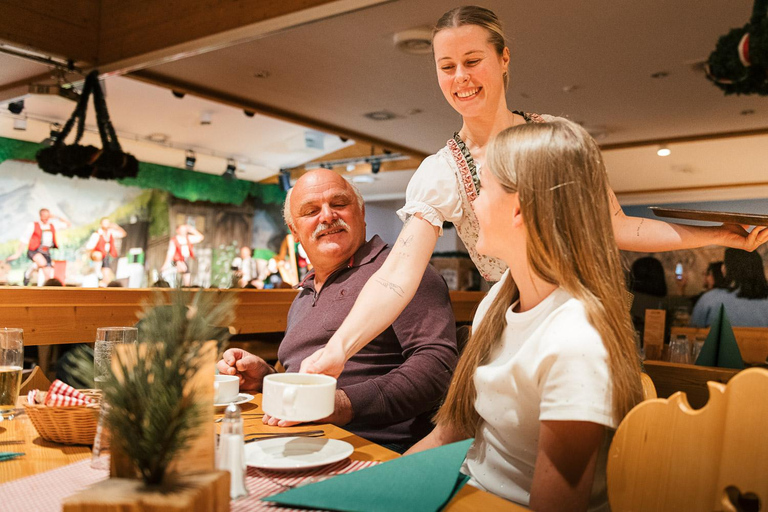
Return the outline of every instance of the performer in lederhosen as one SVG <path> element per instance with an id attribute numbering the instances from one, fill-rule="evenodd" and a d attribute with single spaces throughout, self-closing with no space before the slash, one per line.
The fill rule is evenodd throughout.
<path id="1" fill-rule="evenodd" d="M 91 235 L 86 247 L 90 252 L 90 257 L 92 261 L 101 264 L 101 284 L 105 285 L 115 279 L 110 266 L 112 261 L 118 257 L 118 251 L 116 243 L 116 239 L 121 239 L 126 236 L 126 232 L 122 227 L 115 223 L 111 222 L 109 218 L 104 217 L 101 220 L 99 229 Z"/>
<path id="2" fill-rule="evenodd" d="M 182 274 L 182 286 L 189 286 L 191 281 L 190 266 L 191 259 L 195 259 L 193 245 L 202 242 L 204 237 L 198 230 L 193 227 L 183 223 L 176 228 L 176 235 L 170 239 L 165 261 L 161 270 L 165 271 L 171 268 L 171 266 L 175 267 L 178 274 Z"/>
<path id="3" fill-rule="evenodd" d="M 28 240 L 27 247 L 27 257 L 32 261 L 32 265 L 25 271 L 23 284 L 29 284 L 30 277 L 35 270 L 42 271 L 37 281 L 41 283 L 54 277 L 54 272 L 50 249 L 57 248 L 56 234 L 57 230 L 69 228 L 72 224 L 67 220 L 58 216 L 52 216 L 47 208 L 42 208 L 39 212 L 39 221 L 35 221 L 29 224 L 22 238 L 16 253 L 6 259 L 6 261 L 13 261 L 20 257 L 24 249 L 24 240 Z"/>

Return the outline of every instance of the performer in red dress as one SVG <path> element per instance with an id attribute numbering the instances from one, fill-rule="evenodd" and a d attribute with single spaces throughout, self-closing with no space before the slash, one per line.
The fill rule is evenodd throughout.
<path id="1" fill-rule="evenodd" d="M 202 242 L 204 237 L 198 230 L 191 226 L 183 224 L 176 227 L 176 235 L 170 239 L 165 261 L 161 269 L 164 271 L 170 269 L 171 265 L 175 267 L 178 273 L 182 275 L 182 286 L 189 286 L 191 281 L 190 266 L 190 260 L 194 258 L 194 254 L 193 245 Z"/>

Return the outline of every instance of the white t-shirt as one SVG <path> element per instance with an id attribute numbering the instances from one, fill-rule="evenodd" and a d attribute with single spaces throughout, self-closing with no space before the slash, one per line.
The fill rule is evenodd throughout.
<path id="1" fill-rule="evenodd" d="M 542 420 L 583 421 L 594 422 L 613 429 L 617 426 L 613 418 L 610 374 L 607 353 L 599 334 L 588 321 L 582 304 L 560 287 L 530 311 L 515 313 L 511 306 L 506 313 L 507 325 L 502 334 L 502 342 L 494 351 L 488 364 L 478 367 L 474 379 L 477 392 L 475 407 L 482 419 L 462 470 L 473 478 L 471 483 L 490 492 L 527 506 L 537 457 L 540 425 Z M 607 432 L 598 460 L 590 502 L 590 510 L 608 509 L 605 485 L 605 465 L 612 432 Z M 479 306 L 473 324 L 475 330 L 510 272 L 506 271 Z"/>

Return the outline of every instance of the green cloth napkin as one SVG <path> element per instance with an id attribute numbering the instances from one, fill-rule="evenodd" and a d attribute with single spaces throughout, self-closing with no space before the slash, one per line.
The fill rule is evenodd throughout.
<path id="1" fill-rule="evenodd" d="M 352 473 L 339 475 L 324 481 L 300 487 L 262 499 L 277 504 L 308 508 L 350 512 L 396 512 L 409 511 L 428 512 L 441 510 L 463 486 L 469 478 L 459 472 L 473 439 L 469 439 L 396 459 Z"/>
<path id="2" fill-rule="evenodd" d="M 0 452 L 0 462 L 10 460 L 12 460 L 18 457 L 25 455 L 25 453 L 13 452 Z"/>
<path id="3" fill-rule="evenodd" d="M 695 363 L 696 365 L 737 369 L 745 369 L 744 363 L 729 320 L 724 305 L 721 305 L 719 312 L 715 319 L 710 326 L 710 331 Z"/>

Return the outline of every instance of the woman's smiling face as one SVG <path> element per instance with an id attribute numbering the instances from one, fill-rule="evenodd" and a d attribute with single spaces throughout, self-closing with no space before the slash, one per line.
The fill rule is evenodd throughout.
<path id="1" fill-rule="evenodd" d="M 504 75 L 509 62 L 509 51 L 505 48 L 501 57 L 489 42 L 487 30 L 477 25 L 465 25 L 460 27 L 440 30 L 434 37 L 433 45 L 439 85 L 448 103 L 463 117 L 472 117 L 484 115 L 497 109 L 505 94 Z"/>

